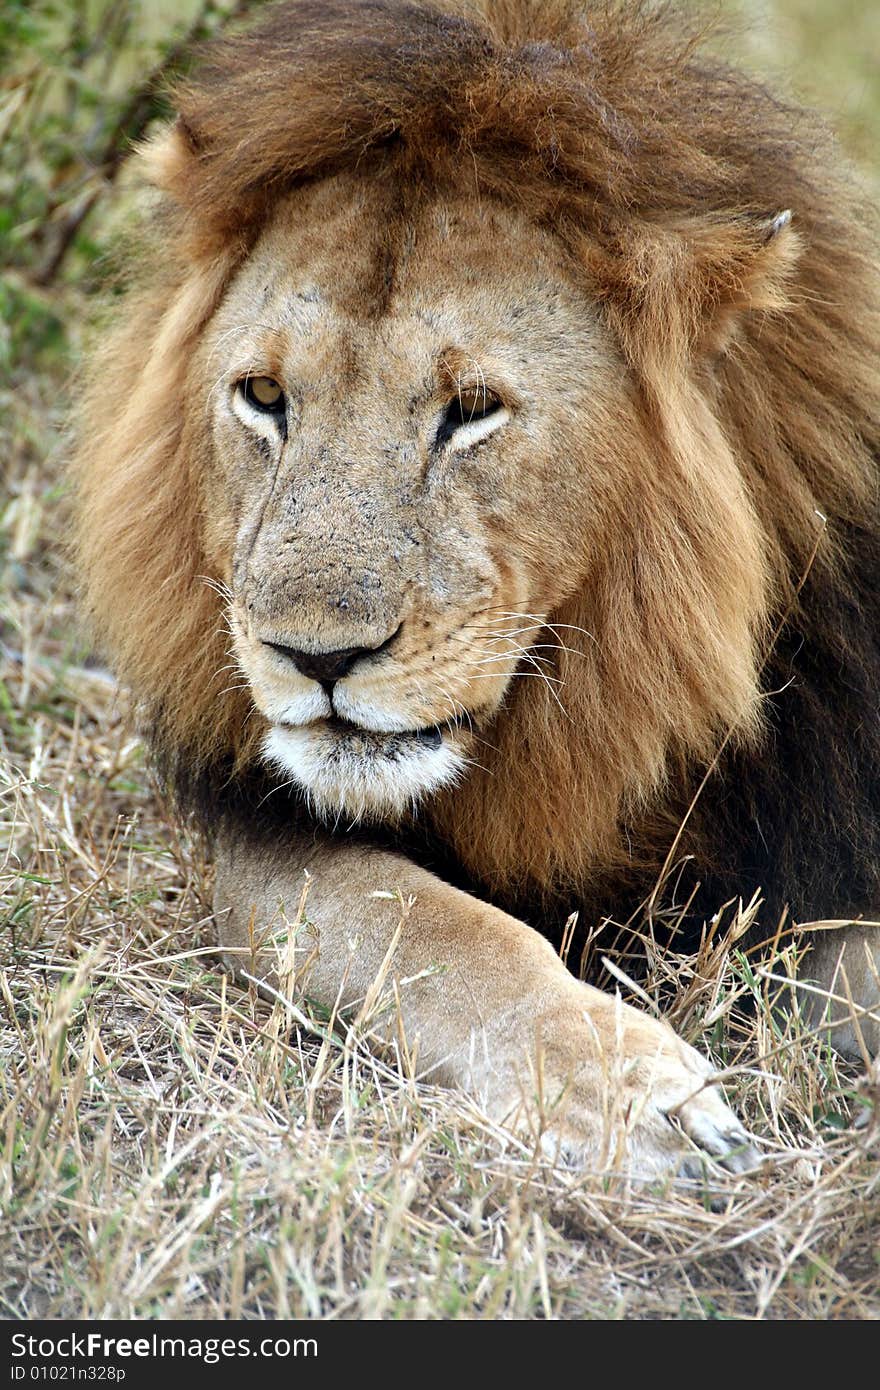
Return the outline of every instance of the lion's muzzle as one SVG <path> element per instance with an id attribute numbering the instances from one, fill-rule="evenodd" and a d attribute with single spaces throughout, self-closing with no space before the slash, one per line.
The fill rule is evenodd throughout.
<path id="1" fill-rule="evenodd" d="M 254 701 L 271 726 L 263 741 L 263 759 L 287 781 L 300 786 L 314 812 L 326 820 L 397 820 L 426 794 L 457 779 L 465 764 L 464 751 L 468 738 L 457 712 L 438 699 L 434 689 L 412 675 L 412 641 L 404 623 L 399 623 L 384 640 L 373 645 L 322 648 L 312 633 L 280 642 L 277 630 L 270 636 L 256 634 L 243 604 L 232 604 L 229 619 L 239 665 L 248 682 Z"/>

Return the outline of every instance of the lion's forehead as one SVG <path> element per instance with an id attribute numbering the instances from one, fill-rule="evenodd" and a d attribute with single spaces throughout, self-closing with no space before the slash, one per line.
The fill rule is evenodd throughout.
<path id="1" fill-rule="evenodd" d="M 596 365 L 610 355 L 599 318 L 554 239 L 512 209 L 446 193 L 429 200 L 414 198 L 411 210 L 399 190 L 392 210 L 386 189 L 361 188 L 347 176 L 338 176 L 308 192 L 292 195 L 281 205 L 238 274 L 214 323 L 214 338 L 225 333 L 241 357 L 269 344 L 282 356 L 313 355 L 320 340 L 338 354 L 333 371 L 338 384 L 346 375 L 346 357 L 356 357 L 362 375 L 365 361 L 431 377 L 437 354 L 448 347 L 497 356 L 507 371 L 532 376 L 544 362 L 557 377 L 576 342 L 580 369 L 585 357 Z"/>

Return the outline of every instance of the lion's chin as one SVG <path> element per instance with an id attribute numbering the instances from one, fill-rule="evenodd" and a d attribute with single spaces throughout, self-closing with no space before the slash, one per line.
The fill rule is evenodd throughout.
<path id="1" fill-rule="evenodd" d="M 313 813 L 328 821 L 396 820 L 413 811 L 424 796 L 459 779 L 467 762 L 452 729 L 411 732 L 376 733 L 334 720 L 324 720 L 303 726 L 273 725 L 263 743 L 263 756 L 268 765 L 304 790 Z"/>

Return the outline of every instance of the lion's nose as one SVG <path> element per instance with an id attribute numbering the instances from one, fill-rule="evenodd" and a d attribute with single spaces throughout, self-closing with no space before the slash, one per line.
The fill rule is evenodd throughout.
<path id="1" fill-rule="evenodd" d="M 264 643 L 290 661 L 301 674 L 326 686 L 331 685 L 345 676 L 360 658 L 370 654 L 377 649 L 364 647 L 358 647 L 319 653 L 302 651 L 279 643 L 269 641 Z"/>
<path id="2" fill-rule="evenodd" d="M 361 646 L 322 652 L 306 651 L 263 638 L 263 643 L 291 662 L 301 674 L 320 683 L 327 689 L 345 676 L 360 659 L 385 652 L 399 635 L 403 625 L 402 622 L 388 638 L 374 647 Z"/>

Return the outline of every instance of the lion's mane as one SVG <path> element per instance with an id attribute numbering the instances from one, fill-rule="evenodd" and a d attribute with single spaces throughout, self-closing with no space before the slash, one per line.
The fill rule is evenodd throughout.
<path id="1" fill-rule="evenodd" d="M 600 301 L 663 443 L 685 471 L 698 454 L 704 474 L 716 449 L 732 455 L 759 522 L 770 610 L 765 633 L 763 741 L 730 739 L 689 819 L 677 852 L 694 855 L 704 881 L 726 896 L 762 886 L 777 907 L 791 898 L 800 913 L 876 909 L 878 897 L 878 441 L 878 285 L 870 214 L 820 123 L 712 57 L 677 11 L 634 3 L 569 4 L 562 0 L 299 0 L 270 9 L 251 30 L 208 49 L 195 77 L 177 87 L 177 128 L 140 156 L 160 191 L 146 269 L 93 363 L 77 457 L 78 545 L 87 606 L 103 645 L 144 708 L 157 752 L 184 801 L 200 786 L 213 816 L 245 788 L 253 761 L 247 693 L 230 690 L 221 602 L 204 556 L 198 482 L 205 417 L 186 400 L 187 366 L 207 322 L 277 199 L 297 183 L 390 157 L 419 184 L 468 167 L 475 187 L 515 204 L 558 235 L 583 264 L 585 289 Z M 525 682 L 500 721 L 499 757 L 427 813 L 427 825 L 473 879 L 510 900 L 537 893 L 584 900 L 649 884 L 707 767 L 706 728 L 723 737 L 727 679 L 736 680 L 743 653 L 723 650 L 719 596 L 736 605 L 736 560 L 726 533 L 703 537 L 723 585 L 681 572 L 668 552 L 663 494 L 644 499 L 637 558 L 607 537 L 605 567 L 585 606 L 605 668 L 560 658 L 571 718 L 560 723 L 538 683 Z M 655 758 L 665 748 L 665 765 L 627 780 L 665 793 L 619 802 L 603 835 L 588 825 L 596 786 L 626 783 L 627 760 Z M 790 234 L 775 237 L 774 216 L 792 209 Z"/>

